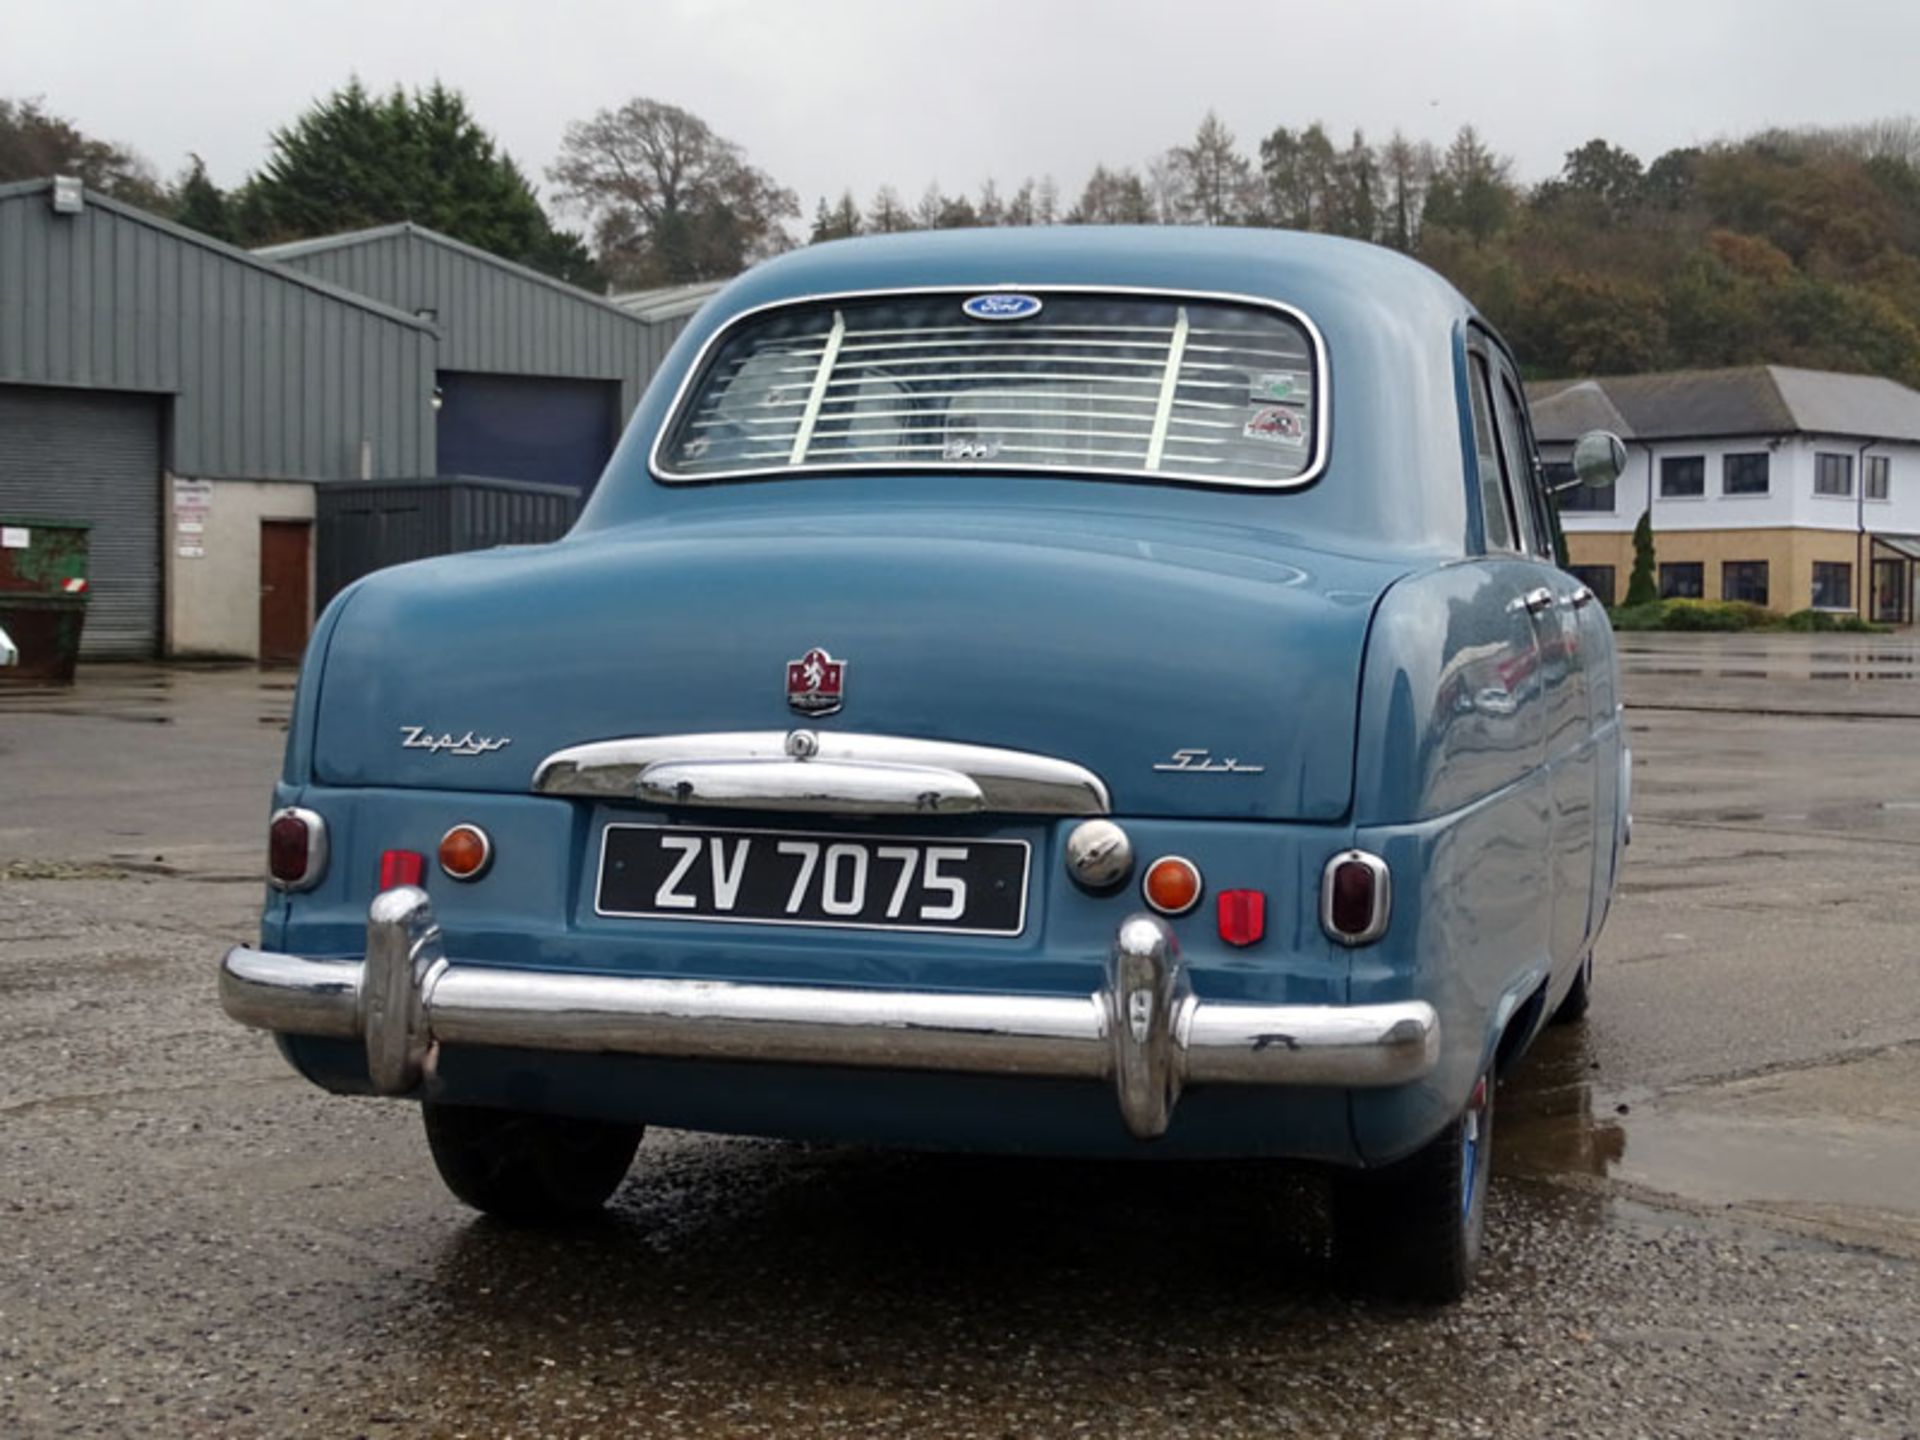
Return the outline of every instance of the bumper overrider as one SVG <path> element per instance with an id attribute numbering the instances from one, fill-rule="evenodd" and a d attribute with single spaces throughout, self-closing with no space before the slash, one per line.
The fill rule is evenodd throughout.
<path id="1" fill-rule="evenodd" d="M 226 953 L 219 993 L 230 1018 L 274 1032 L 364 1041 L 372 1085 L 383 1094 L 405 1095 L 421 1085 L 441 1044 L 668 1057 L 1077 1078 L 1111 1082 L 1128 1132 L 1145 1140 L 1164 1134 L 1184 1084 L 1223 1084 L 1379 1088 L 1415 1082 L 1433 1070 L 1441 1045 L 1438 1016 L 1425 1001 L 1345 1007 L 1220 1003 L 1193 996 L 1171 929 L 1152 915 L 1136 914 L 1119 925 L 1102 990 L 1083 996 L 955 993 L 815 987 L 561 973 L 450 962 L 426 892 L 408 885 L 381 892 L 370 906 L 365 960 L 306 958 L 239 946 Z"/>

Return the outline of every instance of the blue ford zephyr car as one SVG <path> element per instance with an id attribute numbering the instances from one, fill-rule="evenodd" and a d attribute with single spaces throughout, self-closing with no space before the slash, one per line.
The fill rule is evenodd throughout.
<path id="1" fill-rule="evenodd" d="M 1275 232 L 1063 229 L 925 234 L 820 245 L 754 269 L 707 306 L 666 359 L 575 530 L 559 544 L 437 559 L 368 576 L 329 606 L 310 644 L 274 805 L 262 945 L 225 956 L 221 996 L 232 1018 L 272 1031 L 295 1068 L 328 1090 L 416 1098 L 439 1171 L 460 1199 L 516 1221 L 576 1214 L 602 1205 L 629 1169 L 644 1125 L 887 1144 L 1137 1158 L 1290 1157 L 1332 1170 L 1336 1250 L 1363 1283 L 1392 1294 L 1446 1300 L 1467 1286 L 1481 1243 L 1495 1081 L 1548 1019 L 1581 1014 L 1625 836 L 1628 765 L 1610 628 L 1591 592 L 1554 564 L 1546 492 L 1512 355 L 1450 286 L 1409 259 L 1359 243 Z M 1596 432 L 1575 455 L 1588 484 L 1618 472 L 1619 442 Z"/>

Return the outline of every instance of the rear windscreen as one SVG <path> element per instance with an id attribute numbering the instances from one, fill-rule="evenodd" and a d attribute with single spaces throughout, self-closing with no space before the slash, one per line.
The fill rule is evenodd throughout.
<path id="1" fill-rule="evenodd" d="M 795 304 L 750 314 L 710 343 L 655 452 L 662 478 L 688 480 L 858 468 L 1046 470 L 1277 486 L 1301 483 L 1319 472 L 1324 444 L 1323 368 L 1316 335 L 1292 312 L 1258 303 L 1177 297 L 1021 291 L 877 296 Z"/>

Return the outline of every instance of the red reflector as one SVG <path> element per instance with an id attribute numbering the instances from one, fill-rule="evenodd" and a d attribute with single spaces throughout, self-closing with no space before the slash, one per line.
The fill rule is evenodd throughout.
<path id="1" fill-rule="evenodd" d="M 1349 860 L 1338 865 L 1333 876 L 1330 915 L 1334 929 L 1344 935 L 1355 936 L 1366 933 L 1374 924 L 1376 875 L 1373 868 L 1361 862 Z"/>
<path id="2" fill-rule="evenodd" d="M 380 889 L 385 890 L 401 886 L 419 886 L 424 878 L 425 857 L 421 853 L 396 849 L 383 852 L 381 860 Z"/>
<path id="3" fill-rule="evenodd" d="M 282 813 L 271 822 L 269 838 L 269 873 L 273 879 L 287 885 L 297 884 L 307 876 L 310 853 L 310 831 L 306 822 L 294 814 Z"/>
<path id="4" fill-rule="evenodd" d="M 1235 946 L 1249 946 L 1259 941 L 1264 935 L 1264 894 L 1259 890 L 1226 890 L 1219 894 L 1217 904 L 1219 934 L 1224 941 Z"/>

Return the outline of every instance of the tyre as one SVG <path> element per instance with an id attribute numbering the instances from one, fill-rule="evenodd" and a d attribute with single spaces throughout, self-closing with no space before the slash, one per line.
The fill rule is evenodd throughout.
<path id="1" fill-rule="evenodd" d="M 484 1108 L 425 1103 L 423 1116 L 428 1144 L 443 1183 L 461 1201 L 499 1220 L 520 1225 L 565 1224 L 597 1213 L 621 1183 L 631 1166 L 643 1133 L 642 1127 Z"/>
<path id="2" fill-rule="evenodd" d="M 1494 1084 L 1490 1070 L 1476 1085 L 1467 1108 L 1440 1135 L 1410 1157 L 1376 1171 L 1342 1172 L 1335 1180 L 1333 1200 L 1335 1259 L 1341 1271 L 1356 1287 L 1381 1298 L 1441 1305 L 1459 1300 L 1469 1288 L 1480 1257 L 1491 1154 Z"/>
<path id="3" fill-rule="evenodd" d="M 1584 1019 L 1591 1005 L 1593 957 L 1590 952 L 1584 961 L 1572 987 L 1551 1016 L 1550 1023 L 1556 1025 L 1564 1025 L 1576 1023 Z"/>

